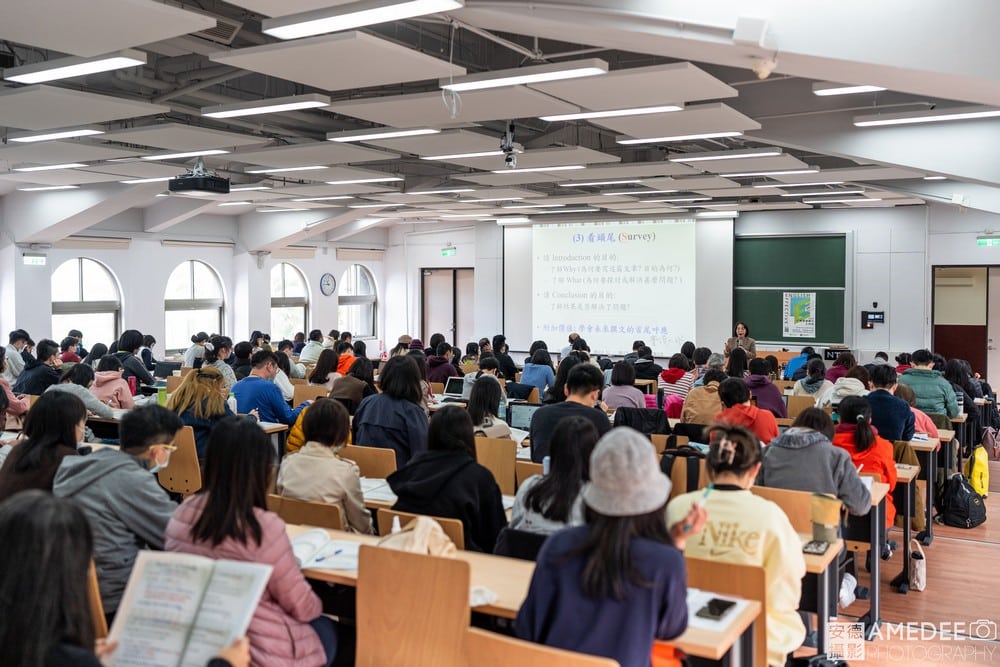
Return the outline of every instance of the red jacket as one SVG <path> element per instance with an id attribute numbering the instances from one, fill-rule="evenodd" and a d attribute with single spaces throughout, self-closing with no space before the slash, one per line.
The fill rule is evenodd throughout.
<path id="1" fill-rule="evenodd" d="M 834 445 L 840 447 L 848 452 L 855 466 L 863 465 L 862 473 L 878 473 L 881 477 L 881 481 L 889 484 L 890 489 L 886 497 L 886 523 L 887 529 L 893 525 L 896 511 L 893 503 L 892 492 L 897 482 L 897 474 L 892 443 L 876 435 L 874 444 L 863 452 L 858 452 L 855 447 L 854 426 L 849 425 L 838 425 L 833 441 Z"/>
<path id="2" fill-rule="evenodd" d="M 778 429 L 775 418 L 769 410 L 762 410 L 751 405 L 743 404 L 737 404 L 720 412 L 715 416 L 715 420 L 725 422 L 733 425 L 746 427 L 754 433 L 764 444 L 768 444 L 771 440 L 778 436 Z"/>

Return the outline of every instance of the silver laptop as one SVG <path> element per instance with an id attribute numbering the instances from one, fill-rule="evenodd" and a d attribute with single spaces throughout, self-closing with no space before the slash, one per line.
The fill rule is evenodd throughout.
<path id="1" fill-rule="evenodd" d="M 529 431 L 532 418 L 535 412 L 543 406 L 534 404 L 513 403 L 509 405 L 508 410 L 510 421 L 510 426 L 513 428 Z"/>
<path id="2" fill-rule="evenodd" d="M 467 400 L 463 398 L 463 390 L 465 383 L 463 377 L 458 376 L 448 377 L 445 385 L 443 394 L 439 398 L 440 402 L 464 402 Z"/>

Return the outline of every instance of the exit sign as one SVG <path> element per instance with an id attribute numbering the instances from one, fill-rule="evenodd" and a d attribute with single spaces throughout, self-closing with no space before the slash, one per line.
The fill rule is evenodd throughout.
<path id="1" fill-rule="evenodd" d="M 455 256 L 457 253 L 457 247 L 449 247 L 441 249 L 441 256 L 446 257 Z"/>
<path id="2" fill-rule="evenodd" d="M 982 247 L 1000 247 L 1000 237 L 981 237 L 977 239 L 977 246 Z"/>

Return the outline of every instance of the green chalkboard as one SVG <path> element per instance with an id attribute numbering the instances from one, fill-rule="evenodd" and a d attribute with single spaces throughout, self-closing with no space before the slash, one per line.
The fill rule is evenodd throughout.
<path id="1" fill-rule="evenodd" d="M 821 287 L 845 287 L 845 258 L 846 240 L 844 235 L 834 236 L 763 237 L 737 237 L 734 241 L 734 285 L 738 287 L 769 287 L 792 288 Z"/>

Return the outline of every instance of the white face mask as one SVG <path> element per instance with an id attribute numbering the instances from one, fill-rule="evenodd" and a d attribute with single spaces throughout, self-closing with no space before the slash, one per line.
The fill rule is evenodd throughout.
<path id="1" fill-rule="evenodd" d="M 154 463 L 154 465 L 150 468 L 150 472 L 154 474 L 168 467 L 170 458 L 170 454 L 168 453 L 167 457 L 162 464 L 158 464 Z"/>

